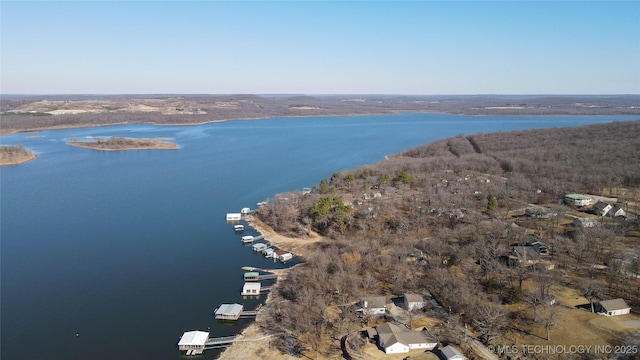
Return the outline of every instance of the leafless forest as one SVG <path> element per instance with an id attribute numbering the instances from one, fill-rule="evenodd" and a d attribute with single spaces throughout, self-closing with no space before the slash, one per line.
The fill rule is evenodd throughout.
<path id="1" fill-rule="evenodd" d="M 398 296 L 408 292 L 429 293 L 461 323 L 465 323 L 485 343 L 505 344 L 505 338 L 524 328 L 550 337 L 559 321 L 556 310 L 542 301 L 553 296 L 554 288 L 574 288 L 590 303 L 598 300 L 622 297 L 637 311 L 640 306 L 640 222 L 640 120 L 580 127 L 457 136 L 405 151 L 380 163 L 333 174 L 316 186 L 309 195 L 298 192 L 277 195 L 256 212 L 258 217 L 279 232 L 303 237 L 314 230 L 328 239 L 307 252 L 304 264 L 293 269 L 285 282 L 279 284 L 268 307 L 268 318 L 262 326 L 298 335 L 281 341 L 282 351 L 292 351 L 296 347 L 320 349 L 323 338 L 340 335 L 363 327 L 367 319 L 356 318 L 350 305 L 361 296 L 383 294 Z M 566 193 L 580 193 L 612 198 L 628 212 L 625 217 L 597 217 L 588 210 L 568 206 L 561 201 Z M 543 242 L 548 249 L 541 262 L 513 261 L 512 248 L 537 242 Z M 571 220 L 582 216 L 598 218 L 599 225 L 591 228 L 576 227 Z M 551 216 L 526 216 L 527 208 L 544 208 Z M 450 333 L 447 338 L 455 343 L 463 341 Z"/>
<path id="2" fill-rule="evenodd" d="M 284 95 L 280 96 L 232 95 L 202 95 L 94 96 L 33 96 L 1 95 L 0 100 L 1 121 L 0 133 L 36 130 L 63 127 L 77 127 L 129 123 L 184 124 L 193 124 L 232 119 L 253 119 L 258 118 L 371 114 L 387 114 L 405 111 L 420 112 L 434 112 L 475 115 L 640 115 L 640 96 L 634 95 L 599 96 L 405 96 L 383 95 L 306 96 Z"/>

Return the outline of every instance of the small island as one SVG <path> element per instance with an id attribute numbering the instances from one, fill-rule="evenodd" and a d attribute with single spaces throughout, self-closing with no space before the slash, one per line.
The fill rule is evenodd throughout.
<path id="1" fill-rule="evenodd" d="M 176 144 L 158 139 L 137 139 L 118 137 L 113 137 L 105 139 L 96 136 L 92 141 L 75 141 L 77 140 L 68 141 L 67 144 L 74 146 L 106 151 L 137 150 L 158 149 L 163 150 L 168 149 L 175 150 L 180 148 Z"/>
<path id="2" fill-rule="evenodd" d="M 11 165 L 15 165 L 24 163 L 34 159 L 36 155 L 22 145 L 4 145 L 0 147 L 0 166 Z"/>

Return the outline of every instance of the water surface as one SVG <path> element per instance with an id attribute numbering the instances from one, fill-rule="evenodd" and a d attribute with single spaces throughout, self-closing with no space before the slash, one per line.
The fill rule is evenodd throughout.
<path id="1" fill-rule="evenodd" d="M 240 242 L 240 237 L 225 221 L 225 213 L 251 206 L 278 193 L 313 186 L 337 171 L 383 160 L 384 156 L 438 139 L 460 134 L 581 125 L 631 119 L 627 117 L 512 117 L 483 117 L 409 113 L 400 115 L 305 118 L 277 118 L 265 120 L 231 121 L 195 126 L 128 125 L 48 131 L 0 137 L 2 144 L 23 144 L 39 154 L 36 160 L 20 165 L 0 168 L 1 312 L 1 359 L 179 359 L 176 343 L 185 330 L 209 330 L 213 336 L 236 335 L 247 323 L 246 319 L 235 325 L 217 323 L 211 314 L 220 303 L 239 302 L 250 310 L 260 301 L 241 299 L 242 266 L 274 267 L 282 266 L 255 254 Z M 182 149 L 104 152 L 65 145 L 69 138 L 81 139 L 92 136 L 171 137 Z M 213 358 L 217 353 L 208 351 L 203 358 Z"/>

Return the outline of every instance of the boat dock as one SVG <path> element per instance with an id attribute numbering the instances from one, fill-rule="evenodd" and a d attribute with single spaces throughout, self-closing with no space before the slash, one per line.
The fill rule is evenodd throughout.
<path id="1" fill-rule="evenodd" d="M 270 273 L 261 275 L 257 272 L 247 272 L 244 274 L 244 278 L 245 282 L 250 281 L 259 281 L 264 280 L 277 279 L 277 274 Z"/>
<path id="2" fill-rule="evenodd" d="M 258 240 L 262 240 L 264 237 L 263 235 L 257 236 L 253 237 L 255 236 L 246 235 L 248 236 L 242 236 L 241 240 L 243 244 L 248 244 Z"/>

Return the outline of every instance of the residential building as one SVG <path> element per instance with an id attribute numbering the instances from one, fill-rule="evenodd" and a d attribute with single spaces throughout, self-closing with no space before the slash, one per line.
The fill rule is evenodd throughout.
<path id="1" fill-rule="evenodd" d="M 384 315 L 386 312 L 386 296 L 371 296 L 369 297 L 362 297 L 360 303 L 361 308 L 357 310 L 365 314 L 372 315 Z"/>
<path id="2" fill-rule="evenodd" d="M 462 353 L 456 348 L 450 345 L 448 345 L 440 350 L 442 354 L 446 360 L 466 360 L 466 357 L 462 355 Z"/>
<path id="3" fill-rule="evenodd" d="M 403 303 L 402 301 L 403 308 L 409 311 L 424 309 L 425 305 L 425 302 L 423 296 L 418 294 L 404 294 L 403 299 Z"/>
<path id="4" fill-rule="evenodd" d="M 602 201 L 598 201 L 593 205 L 592 210 L 596 215 L 602 216 L 606 216 L 613 207 L 613 205 L 606 203 Z"/>
<path id="5" fill-rule="evenodd" d="M 390 323 L 386 323 L 375 328 L 378 335 L 378 344 L 387 354 L 404 353 L 414 349 L 422 349 L 429 350 L 433 349 L 437 346 L 438 342 L 436 338 L 424 329 L 421 331 L 415 331 L 402 326 Z"/>
<path id="6" fill-rule="evenodd" d="M 609 316 L 615 316 L 620 315 L 629 314 L 631 309 L 626 303 L 623 299 L 619 298 L 617 299 L 601 301 L 597 305 L 597 312 Z"/>
<path id="7" fill-rule="evenodd" d="M 593 199 L 591 197 L 581 194 L 577 194 L 573 193 L 575 194 L 569 194 L 565 195 L 565 199 L 564 199 L 566 204 L 574 206 L 580 206 L 578 207 L 590 205 L 593 203 Z"/>

